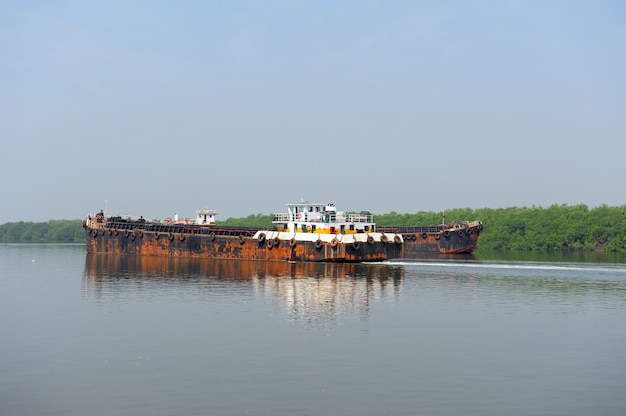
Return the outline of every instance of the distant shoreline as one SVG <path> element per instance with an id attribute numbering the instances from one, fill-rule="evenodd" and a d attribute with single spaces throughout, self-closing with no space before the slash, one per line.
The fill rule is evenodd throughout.
<path id="1" fill-rule="evenodd" d="M 448 223 L 481 220 L 485 226 L 478 241 L 477 250 L 556 251 L 620 252 L 626 252 L 626 205 L 618 207 L 601 206 L 590 209 L 584 204 L 569 206 L 564 204 L 547 207 L 514 207 L 494 209 L 490 208 L 472 209 L 468 208 L 446 210 L 445 214 L 432 212 L 420 212 L 413 214 L 401 214 L 394 212 L 374 216 L 378 226 L 408 226 L 438 224 L 444 220 Z M 47 222 L 11 222 L 0 225 L 0 243 L 83 243 L 85 237 L 81 220 L 51 220 Z M 223 221 L 218 221 L 218 225 L 271 228 L 273 215 L 256 214 L 241 218 L 229 218 Z"/>

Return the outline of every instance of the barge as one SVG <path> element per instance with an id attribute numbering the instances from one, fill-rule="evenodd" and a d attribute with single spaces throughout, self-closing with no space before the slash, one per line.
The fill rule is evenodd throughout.
<path id="1" fill-rule="evenodd" d="M 422 226 L 378 227 L 378 232 L 401 234 L 404 242 L 404 248 L 403 257 L 409 258 L 417 255 L 426 254 L 453 254 L 472 253 L 476 248 L 479 235 L 483 229 L 483 225 L 481 221 L 474 221 L 461 224 Z"/>
<path id="2" fill-rule="evenodd" d="M 349 214 L 338 211 L 333 204 L 303 203 L 287 204 L 287 213 L 274 214 L 273 229 L 217 226 L 215 220 L 216 211 L 206 210 L 197 211 L 195 220 L 168 219 L 161 221 L 149 221 L 141 217 L 133 219 L 116 216 L 107 217 L 102 211 L 94 216 L 89 216 L 83 221 L 86 237 L 86 248 L 88 253 L 99 253 L 221 259 L 249 259 L 298 262 L 373 262 L 403 257 L 404 242 L 402 232 L 378 231 L 371 214 Z"/>

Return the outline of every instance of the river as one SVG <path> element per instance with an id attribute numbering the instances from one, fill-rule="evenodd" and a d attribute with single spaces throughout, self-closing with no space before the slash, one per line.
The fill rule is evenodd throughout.
<path id="1" fill-rule="evenodd" d="M 370 264 L 300 264 L 87 255 L 82 245 L 2 245 L 0 251 L 0 415 L 234 415 L 533 415 L 624 415 L 626 406 L 626 260 L 618 256 L 487 253 L 470 256 L 435 257 Z"/>

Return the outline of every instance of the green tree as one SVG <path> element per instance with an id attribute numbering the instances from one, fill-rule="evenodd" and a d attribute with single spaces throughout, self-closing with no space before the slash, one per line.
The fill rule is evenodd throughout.
<path id="1" fill-rule="evenodd" d="M 532 250 L 576 250 L 626 252 L 626 205 L 611 207 L 604 205 L 591 209 L 583 204 L 572 206 L 555 204 L 546 208 L 534 206 L 530 207 L 486 208 L 475 209 L 465 208 L 445 210 L 445 218 L 447 223 L 481 220 L 485 226 L 478 241 L 478 248 L 527 251 Z M 51 220 L 45 223 L 22 222 L 8 223 L 0 225 L 0 242 L 7 243 L 64 242 L 84 242 L 84 231 L 81 225 L 81 220 Z M 388 213 L 374 215 L 375 222 L 380 226 L 439 225 L 443 219 L 443 212 L 419 212 L 412 214 L 407 213 L 401 214 L 394 211 Z M 273 215 L 257 214 L 242 218 L 232 218 L 218 222 L 220 226 L 271 228 Z"/>

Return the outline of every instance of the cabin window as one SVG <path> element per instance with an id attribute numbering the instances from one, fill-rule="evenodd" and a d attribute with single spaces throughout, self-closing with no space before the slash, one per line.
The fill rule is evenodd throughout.
<path id="1" fill-rule="evenodd" d="M 315 232 L 316 228 L 316 226 L 314 225 L 311 226 L 311 231 L 314 232 Z"/>
<path id="2" fill-rule="evenodd" d="M 340 228 L 340 232 L 341 234 L 345 234 L 345 225 L 341 225 Z"/>
<path id="3" fill-rule="evenodd" d="M 349 227 L 350 230 L 353 231 L 354 231 L 354 224 L 350 224 Z"/>
<path id="4" fill-rule="evenodd" d="M 369 231 L 369 226 L 367 225 L 366 224 L 364 228 L 366 232 Z"/>

